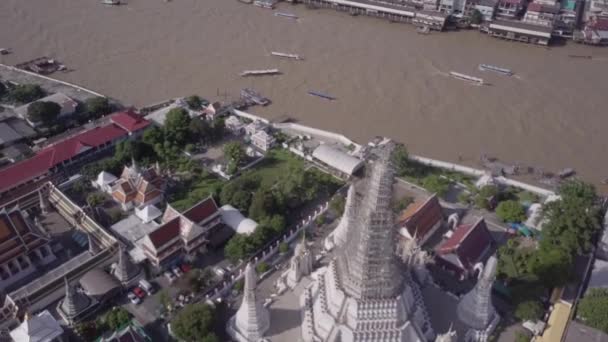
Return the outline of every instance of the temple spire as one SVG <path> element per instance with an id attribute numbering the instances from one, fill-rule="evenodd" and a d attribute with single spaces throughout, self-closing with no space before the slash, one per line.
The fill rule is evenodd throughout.
<path id="1" fill-rule="evenodd" d="M 114 274 L 119 281 L 123 284 L 127 284 L 128 283 L 139 275 L 140 271 L 139 267 L 137 265 L 133 264 L 128 254 L 124 248 L 120 244 L 119 249 L 118 263 Z"/>
<path id="2" fill-rule="evenodd" d="M 256 295 L 257 281 L 257 277 L 256 272 L 252 264 L 248 263 L 244 272 L 244 293 L 242 303 L 233 319 L 229 321 L 228 331 L 238 341 L 256 342 L 260 340 L 268 329 L 270 324 L 269 312 L 258 299 Z"/>
<path id="3" fill-rule="evenodd" d="M 491 295 L 492 285 L 496 277 L 497 260 L 495 256 L 491 256 L 488 260 L 484 268 L 476 264 L 476 268 L 480 268 L 480 273 L 478 281 L 475 287 L 462 298 L 459 303 L 457 309 L 458 316 L 460 320 L 472 329 L 481 331 L 485 330 L 496 316 L 496 312 L 491 299 Z"/>
<path id="4" fill-rule="evenodd" d="M 336 247 L 344 245 L 348 237 L 348 232 L 349 226 L 353 223 L 356 212 L 356 190 L 354 186 L 355 185 L 351 185 L 348 190 L 346 201 L 343 214 L 341 219 L 338 225 L 333 234 L 333 242 Z"/>
<path id="5" fill-rule="evenodd" d="M 60 313 L 67 323 L 71 325 L 77 316 L 86 309 L 88 308 L 91 302 L 89 298 L 85 295 L 77 291 L 72 287 L 69 284 L 67 277 L 64 278 L 65 284 L 65 296 L 62 302 L 58 307 L 60 309 Z"/>
<path id="6" fill-rule="evenodd" d="M 366 185 L 363 199 L 359 206 L 356 219 L 351 222 L 353 226 L 349 228 L 350 236 L 344 248 L 338 256 L 338 273 L 345 291 L 350 295 L 358 299 L 378 299 L 395 297 L 400 293 L 403 282 L 403 275 L 399 272 L 393 247 L 395 230 L 392 209 L 390 205 L 392 197 L 393 171 L 391 163 L 392 145 L 383 147 L 379 152 L 379 157 L 373 164 L 371 174 Z"/>

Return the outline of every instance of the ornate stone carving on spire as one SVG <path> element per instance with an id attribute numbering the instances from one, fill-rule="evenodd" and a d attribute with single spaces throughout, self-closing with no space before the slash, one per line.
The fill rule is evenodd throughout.
<path id="1" fill-rule="evenodd" d="M 435 341 L 436 342 L 457 342 L 457 333 L 452 328 L 452 326 L 451 325 L 449 329 L 446 333 L 438 335 Z"/>
<path id="2" fill-rule="evenodd" d="M 65 291 L 66 293 L 64 298 L 60 305 L 60 310 L 66 320 L 68 324 L 71 324 L 74 318 L 79 314 L 89 307 L 91 302 L 89 298 L 85 295 L 77 291 L 72 287 L 70 286 L 67 278 L 64 278 L 65 282 Z"/>
<path id="3" fill-rule="evenodd" d="M 349 238 L 337 259 L 338 273 L 344 290 L 350 295 L 358 299 L 378 299 L 394 297 L 402 291 L 403 277 L 397 266 L 397 260 L 393 250 L 395 236 L 394 221 L 391 205 L 393 179 L 394 175 L 391 160 L 392 147 L 387 146 L 380 151 L 378 160 L 375 161 L 364 193 L 364 197 L 359 206 L 358 216 L 349 230 Z"/>
<path id="4" fill-rule="evenodd" d="M 141 270 L 138 265 L 133 264 L 128 254 L 124 248 L 120 244 L 119 249 L 118 263 L 114 272 L 115 277 L 124 285 L 128 284 L 134 280 L 140 274 Z"/>
<path id="5" fill-rule="evenodd" d="M 87 234 L 88 238 L 88 250 L 91 255 L 95 255 L 99 253 L 101 250 L 91 233 L 89 233 Z"/>
<path id="6" fill-rule="evenodd" d="M 426 284 L 431 276 L 426 266 L 428 264 L 434 262 L 432 256 L 427 252 L 422 249 L 415 234 L 413 238 L 406 241 L 400 249 L 401 254 L 400 256 L 404 264 L 412 271 L 418 282 L 422 285 Z"/>
<path id="7" fill-rule="evenodd" d="M 42 190 L 41 188 L 38 192 L 39 198 L 39 203 L 40 209 L 43 214 L 47 214 L 49 209 L 49 205 L 48 200 L 42 192 Z"/>
<path id="8" fill-rule="evenodd" d="M 226 329 L 233 339 L 240 342 L 257 342 L 262 339 L 264 335 L 269 328 L 270 324 L 269 312 L 256 297 L 257 277 L 255 270 L 251 263 L 248 263 L 245 270 L 244 279 L 245 277 L 243 292 L 244 290 L 243 301 L 235 316 L 231 318 Z"/>
<path id="9" fill-rule="evenodd" d="M 489 335 L 487 332 L 491 325 L 496 323 L 498 316 L 492 303 L 491 295 L 492 285 L 495 279 L 496 274 L 497 260 L 495 256 L 491 256 L 488 260 L 484 269 L 479 263 L 476 267 L 480 269 L 479 279 L 475 287 L 460 300 L 457 309 L 458 316 L 461 321 L 473 330 L 478 331 L 473 335 L 480 336 L 485 336 Z M 474 339 L 479 341 L 486 340 L 483 337 Z"/>
<path id="10" fill-rule="evenodd" d="M 302 241 L 296 246 L 294 250 L 294 254 L 290 262 L 290 267 L 287 272 L 286 279 L 287 286 L 293 289 L 301 279 L 304 276 L 310 275 L 313 271 L 314 257 L 313 253 L 308 247 L 306 243 L 306 235 L 304 229 L 302 236 Z"/>

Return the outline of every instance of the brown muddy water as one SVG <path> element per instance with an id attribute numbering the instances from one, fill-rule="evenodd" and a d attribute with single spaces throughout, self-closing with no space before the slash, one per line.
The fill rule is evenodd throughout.
<path id="1" fill-rule="evenodd" d="M 584 178 L 597 183 L 608 176 L 608 109 L 608 49 L 573 45 L 546 48 L 496 40 L 476 32 L 433 33 L 427 36 L 416 34 L 413 26 L 386 22 L 375 18 L 355 17 L 329 10 L 309 10 L 302 6 L 281 5 L 280 10 L 298 14 L 298 20 L 272 16 L 273 12 L 231 0 L 130 0 L 128 6 L 106 7 L 97 0 L 0 0 L 0 47 L 13 49 L 13 54 L 0 57 L 2 63 L 13 64 L 44 55 L 56 58 L 75 71 L 55 77 L 79 84 L 138 107 L 172 97 L 196 93 L 212 99 L 235 99 L 243 86 L 253 87 L 274 101 L 268 108 L 251 110 L 268 118 L 291 117 L 305 124 L 343 133 L 362 143 L 374 135 L 385 135 L 406 143 L 413 153 L 477 166 L 480 154 L 485 153 L 509 162 L 521 162 L 551 170 L 572 167 Z M 244 69 L 276 68 L 284 72 L 279 77 L 242 78 L 237 75 Z M 479 87 L 447 77 L 448 71 L 457 71 L 483 78 L 492 85 Z M 476 70 L 480 62 L 506 67 L 516 72 L 517 77 L 506 77 Z M 271 51 L 297 53 L 304 57 L 303 61 L 285 60 L 270 56 Z M 306 94 L 310 89 L 336 96 L 337 101 L 329 101 Z M 593 60 L 568 58 L 570 54 L 593 55 Z"/>

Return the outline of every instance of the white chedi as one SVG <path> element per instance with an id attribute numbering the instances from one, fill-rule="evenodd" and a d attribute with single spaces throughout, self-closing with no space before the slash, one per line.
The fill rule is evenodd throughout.
<path id="1" fill-rule="evenodd" d="M 245 279 L 243 291 L 244 291 L 242 303 L 237 312 L 229 321 L 227 325 L 227 331 L 234 340 L 240 342 L 255 342 L 264 341 L 263 337 L 270 327 L 270 316 L 268 310 L 263 305 L 256 295 L 257 279 L 256 271 L 250 262 L 246 267 L 244 277 Z"/>
<path id="2" fill-rule="evenodd" d="M 312 252 L 308 247 L 306 243 L 305 233 L 304 232 L 302 241 L 297 245 L 294 251 L 294 255 L 290 261 L 290 265 L 289 269 L 286 273 L 286 283 L 289 288 L 293 289 L 303 277 L 311 274 L 313 270 L 314 256 Z"/>

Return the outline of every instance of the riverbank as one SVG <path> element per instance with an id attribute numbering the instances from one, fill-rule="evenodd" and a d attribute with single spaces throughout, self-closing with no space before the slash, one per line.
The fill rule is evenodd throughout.
<path id="1" fill-rule="evenodd" d="M 497 40 L 475 32 L 450 32 L 426 35 L 417 34 L 414 27 L 362 16 L 354 18 L 344 13 L 280 4 L 279 9 L 298 14 L 298 21 L 275 17 L 272 12 L 234 1 L 216 0 L 183 0 L 171 2 L 132 0 L 126 6 L 106 7 L 95 1 L 56 0 L 53 6 L 40 6 L 36 0 L 5 0 L 0 3 L 0 42 L 14 54 L 0 57 L 0 62 L 11 65 L 43 55 L 59 59 L 74 72 L 52 76 L 93 89 L 129 104 L 139 106 L 195 92 L 211 99 L 234 100 L 242 87 L 251 87 L 272 100 L 274 104 L 254 111 L 268 119 L 288 116 L 303 124 L 341 133 L 358 141 L 368 141 L 372 136 L 383 135 L 405 143 L 413 153 L 476 167 L 481 153 L 491 155 L 513 164 L 518 162 L 554 171 L 569 167 L 575 168 L 581 177 L 599 184 L 608 175 L 604 127 L 608 127 L 608 118 L 603 114 L 608 103 L 603 90 L 607 75 L 608 50 L 572 45 L 549 49 Z M 492 86 L 476 87 L 445 76 L 450 70 L 485 78 Z M 244 69 L 278 68 L 284 73 L 276 77 L 243 79 L 237 76 Z M 480 62 L 507 67 L 517 73 L 515 78 L 477 71 Z M 269 51 L 284 51 L 305 56 L 303 62 L 272 58 Z M 326 93 L 338 99 L 332 102 L 308 95 L 310 90 Z M 569 59 L 571 55 L 594 55 L 592 60 Z"/>

